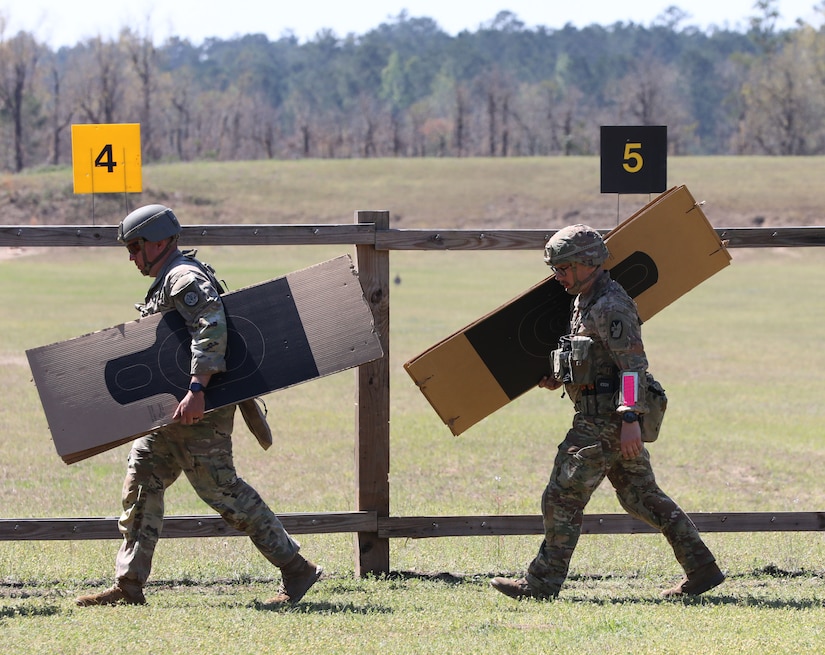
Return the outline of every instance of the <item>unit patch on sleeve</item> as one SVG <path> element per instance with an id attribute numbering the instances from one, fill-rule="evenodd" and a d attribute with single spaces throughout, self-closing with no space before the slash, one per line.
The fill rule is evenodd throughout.
<path id="1" fill-rule="evenodd" d="M 197 305 L 199 301 L 199 296 L 197 292 L 193 291 L 188 291 L 184 296 L 183 300 L 186 305 L 190 307 L 193 307 Z"/>

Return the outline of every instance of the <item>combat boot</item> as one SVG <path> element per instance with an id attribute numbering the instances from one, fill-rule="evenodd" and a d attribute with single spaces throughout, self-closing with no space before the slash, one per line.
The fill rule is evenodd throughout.
<path id="1" fill-rule="evenodd" d="M 300 601 L 306 593 L 322 575 L 323 568 L 302 557 L 300 554 L 296 554 L 291 561 L 280 567 L 282 574 L 282 582 L 275 597 L 268 600 L 264 604 L 271 605 L 293 604 Z"/>
<path id="2" fill-rule="evenodd" d="M 516 580 L 500 577 L 494 577 L 490 583 L 493 588 L 507 596 L 519 600 L 526 598 L 533 598 L 543 600 L 549 599 L 554 597 L 554 595 L 539 592 L 531 587 L 526 578 L 521 578 Z"/>
<path id="3" fill-rule="evenodd" d="M 131 605 L 142 605 L 146 603 L 146 599 L 140 586 L 119 581 L 110 588 L 97 593 L 81 596 L 76 599 L 76 605 L 82 607 L 106 605 L 126 604 Z"/>
<path id="4" fill-rule="evenodd" d="M 661 597 L 668 598 L 676 598 L 688 595 L 699 595 L 719 585 L 725 580 L 725 576 L 718 566 L 715 562 L 711 562 L 690 573 L 678 584 L 674 587 L 663 592 Z"/>

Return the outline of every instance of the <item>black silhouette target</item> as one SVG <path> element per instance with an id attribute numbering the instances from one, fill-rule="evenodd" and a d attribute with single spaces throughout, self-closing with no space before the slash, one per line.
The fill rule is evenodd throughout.
<path id="1" fill-rule="evenodd" d="M 537 384 L 539 380 L 549 372 L 549 354 L 557 346 L 559 338 L 568 332 L 569 320 L 572 298 L 552 276 L 500 310 L 467 329 L 465 335 L 507 396 L 513 399 L 524 393 Z"/>
<path id="2" fill-rule="evenodd" d="M 282 388 L 319 376 L 318 369 L 287 281 L 282 278 L 245 291 L 241 299 L 233 293 L 224 297 L 228 331 L 226 359 L 227 370 L 211 378 L 206 398 L 206 409 L 218 407 L 276 389 Z M 190 378 L 191 342 L 187 327 L 178 312 L 166 312 L 157 324 L 154 343 L 143 350 L 127 354 L 106 362 L 104 375 L 106 387 L 112 398 L 122 406 L 161 394 L 171 394 L 179 400 L 186 394 Z"/>
<path id="3" fill-rule="evenodd" d="M 529 311 L 520 321 L 517 334 L 518 344 L 526 355 L 535 358 L 546 358 L 552 350 L 558 347 L 559 337 L 568 332 L 569 314 L 560 312 L 566 312 L 569 308 L 569 303 L 558 303 L 555 298 L 549 298 Z"/>
<path id="4" fill-rule="evenodd" d="M 549 358 L 551 351 L 558 347 L 559 338 L 569 332 L 569 320 L 573 298 L 554 278 L 550 277 L 511 303 L 467 329 L 464 334 L 504 392 L 511 400 L 531 389 L 549 370 Z M 624 287 L 630 296 L 634 298 L 657 283 L 659 277 L 656 263 L 647 253 L 636 251 L 609 269 L 612 277 Z"/>
<path id="5" fill-rule="evenodd" d="M 228 326 L 228 334 L 226 355 L 227 367 L 226 375 L 231 377 L 236 384 L 252 375 L 262 367 L 265 358 L 266 346 L 262 331 L 254 324 L 242 316 L 227 317 Z M 184 380 L 181 390 L 185 392 L 190 378 L 191 349 L 188 334 L 184 328 L 179 328 L 164 340 L 157 352 L 156 368 L 170 385 L 178 386 Z"/>
<path id="6" fill-rule="evenodd" d="M 610 269 L 610 273 L 613 279 L 623 286 L 631 297 L 635 298 L 658 282 L 659 274 L 655 261 L 646 252 L 636 251 Z"/>

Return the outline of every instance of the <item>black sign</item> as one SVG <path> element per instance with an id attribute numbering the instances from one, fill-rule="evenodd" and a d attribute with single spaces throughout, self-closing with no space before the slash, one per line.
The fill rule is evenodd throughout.
<path id="1" fill-rule="evenodd" d="M 664 192 L 667 187 L 667 126 L 601 126 L 601 193 L 639 194 Z"/>

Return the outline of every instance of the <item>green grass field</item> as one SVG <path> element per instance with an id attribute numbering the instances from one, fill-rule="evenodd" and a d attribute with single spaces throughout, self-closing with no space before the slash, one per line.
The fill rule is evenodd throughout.
<path id="1" fill-rule="evenodd" d="M 723 586 L 694 601 L 663 602 L 658 593 L 681 576 L 665 540 L 657 535 L 583 536 L 572 562 L 570 579 L 557 602 L 514 602 L 488 588 L 491 575 L 522 573 L 539 544 L 539 536 L 393 540 L 390 577 L 354 579 L 352 535 L 302 535 L 304 554 L 324 565 L 328 573 L 295 609 L 270 612 L 260 604 L 278 585 L 279 575 L 244 538 L 161 540 L 145 607 L 75 608 L 74 595 L 110 585 L 117 541 L 0 542 L 0 651 L 4 653 L 547 653 L 818 653 L 825 649 L 825 540 L 822 533 L 707 534 L 706 539 L 729 578 Z M 825 251 L 799 248 L 733 252 L 732 265 L 651 319 L 644 328 L 651 369 L 667 388 L 670 404 L 661 439 L 650 447 L 659 483 L 688 511 L 820 511 L 825 504 L 823 427 L 825 352 L 823 348 Z M 410 253 L 391 253 L 391 273 L 403 281 L 391 288 L 392 412 L 391 513 L 397 516 L 427 514 L 537 513 L 556 447 L 572 418 L 569 400 L 538 390 L 531 391 L 457 438 L 451 436 L 402 368 L 405 361 L 547 275 L 539 252 Z M 127 445 L 67 467 L 55 453 L 24 354 L 25 350 L 136 318 L 131 306 L 147 288 L 122 249 L 87 250 L 51 249 L 0 260 L 0 298 L 4 307 L 0 387 L 5 402 L 0 418 L 0 517 L 117 516 Z M 354 374 L 350 371 L 267 396 L 276 444 L 265 454 L 241 426 L 235 439 L 237 470 L 280 512 L 354 510 Z M 200 253 L 236 289 L 349 251 L 345 247 L 202 248 Z M 167 494 L 167 514 L 212 513 L 181 480 Z M 595 494 L 587 512 L 621 512 L 608 484 Z"/>

